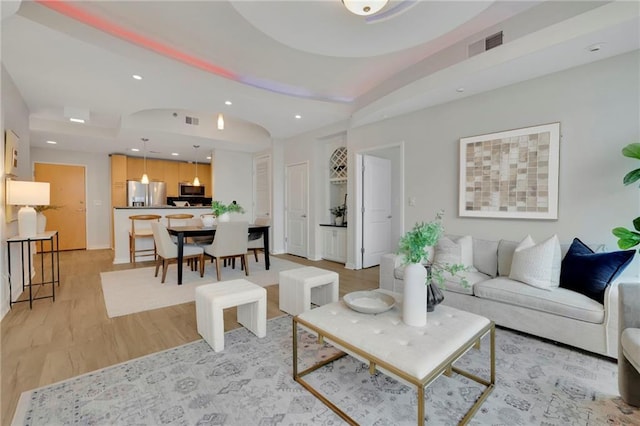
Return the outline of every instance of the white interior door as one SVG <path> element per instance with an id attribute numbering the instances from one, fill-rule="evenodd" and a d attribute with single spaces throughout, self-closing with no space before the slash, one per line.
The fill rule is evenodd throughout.
<path id="1" fill-rule="evenodd" d="M 286 181 L 286 198 L 285 202 L 286 228 L 285 244 L 287 253 L 307 257 L 308 214 L 308 165 L 305 163 L 287 166 Z"/>
<path id="2" fill-rule="evenodd" d="M 270 219 L 271 215 L 271 193 L 272 189 L 271 174 L 271 156 L 263 156 L 255 159 L 254 162 L 254 210 L 255 218 L 263 218 Z"/>
<path id="3" fill-rule="evenodd" d="M 392 251 L 391 244 L 391 164 L 390 160 L 363 154 L 362 184 L 363 197 L 362 214 L 363 225 L 362 242 L 362 268 L 379 265 L 381 256 Z"/>

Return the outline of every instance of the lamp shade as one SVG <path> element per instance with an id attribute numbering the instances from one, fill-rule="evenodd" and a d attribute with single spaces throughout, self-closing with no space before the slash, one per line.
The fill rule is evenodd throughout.
<path id="1" fill-rule="evenodd" d="M 18 181 L 9 181 L 7 192 L 7 202 L 11 205 L 19 205 L 23 206 L 18 213 L 18 233 L 20 237 L 25 238 L 35 237 L 37 234 L 37 221 L 35 209 L 30 206 L 43 205 L 50 205 L 50 184 L 46 182 Z"/>
<path id="2" fill-rule="evenodd" d="M 19 181 L 9 181 L 9 185 L 7 191 L 8 204 L 15 205 L 33 206 L 38 205 L 50 205 L 50 184 L 47 182 Z"/>

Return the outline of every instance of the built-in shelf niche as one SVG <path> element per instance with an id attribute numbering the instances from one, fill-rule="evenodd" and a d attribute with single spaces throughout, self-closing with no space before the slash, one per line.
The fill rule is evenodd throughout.
<path id="1" fill-rule="evenodd" d="M 347 182 L 347 147 L 338 147 L 333 153 L 330 158 L 330 182 L 336 184 L 342 184 Z"/>

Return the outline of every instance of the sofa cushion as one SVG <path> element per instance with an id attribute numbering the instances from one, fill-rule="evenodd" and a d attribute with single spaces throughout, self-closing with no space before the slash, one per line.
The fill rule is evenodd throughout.
<path id="1" fill-rule="evenodd" d="M 605 313 L 603 305 L 579 293 L 561 288 L 555 288 L 551 290 L 545 290 L 503 277 L 499 277 L 478 283 L 473 286 L 474 295 L 481 298 L 489 299 L 514 305 L 597 324 L 603 323 Z"/>
<path id="2" fill-rule="evenodd" d="M 500 240 L 498 246 L 498 275 L 508 277 L 510 273 L 511 266 L 514 252 L 516 248 L 519 244 L 519 242 L 506 240 Z"/>
<path id="3" fill-rule="evenodd" d="M 479 271 L 491 277 L 496 277 L 498 270 L 498 241 L 493 241 L 473 238 L 473 266 Z"/>
<path id="4" fill-rule="evenodd" d="M 640 373 L 640 328 L 626 328 L 622 333 L 620 337 L 620 343 L 625 357 L 634 367 Z"/>
<path id="5" fill-rule="evenodd" d="M 444 274 L 445 277 L 444 286 L 446 290 L 464 294 L 473 295 L 473 286 L 478 283 L 490 279 L 490 276 L 481 272 L 475 271 L 465 271 L 459 273 L 453 277 L 447 273 Z M 467 287 L 463 286 L 461 282 L 463 278 L 467 280 Z"/>
<path id="6" fill-rule="evenodd" d="M 454 237 L 452 236 L 442 236 L 439 240 L 435 248 L 434 263 L 443 265 L 447 264 L 451 265 L 456 264 L 462 264 L 470 270 L 475 270 L 473 263 L 473 240 L 471 236 Z"/>
<path id="7" fill-rule="evenodd" d="M 510 271 L 509 278 L 540 288 L 548 290 L 559 286 L 561 258 L 560 251 L 560 244 L 556 234 L 537 245 L 529 235 L 518 246 L 514 252 Z"/>
<path id="8" fill-rule="evenodd" d="M 619 251 L 604 253 L 595 253 L 585 244 L 576 237 L 562 263 L 560 286 L 583 294 L 601 303 L 604 301 L 604 295 L 606 287 L 629 265 L 635 255 L 635 250 Z"/>

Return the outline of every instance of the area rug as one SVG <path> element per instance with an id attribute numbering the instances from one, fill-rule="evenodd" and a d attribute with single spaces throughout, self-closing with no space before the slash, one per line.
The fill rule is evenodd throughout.
<path id="1" fill-rule="evenodd" d="M 193 271 L 185 265 L 183 269 L 183 285 L 177 285 L 177 264 L 171 264 L 168 269 L 165 283 L 161 283 L 161 267 L 157 277 L 154 277 L 155 267 L 132 269 L 101 273 L 101 283 L 108 317 L 111 318 L 138 312 L 194 301 L 195 295 L 195 288 L 201 285 L 217 282 L 215 266 L 207 262 L 204 277 L 199 277 L 199 272 Z M 223 281 L 243 278 L 263 287 L 279 283 L 279 271 L 303 267 L 304 265 L 282 259 L 270 257 L 270 270 L 265 270 L 263 261 L 258 263 L 252 260 L 248 263 L 250 276 L 246 276 L 237 264 L 234 270 L 230 266 L 223 268 L 221 277 Z"/>
<path id="2" fill-rule="evenodd" d="M 336 425 L 345 423 L 322 403 L 292 379 L 291 317 L 286 316 L 267 321 L 267 337 L 259 339 L 244 328 L 225 333 L 225 351 L 216 353 L 202 340 L 103 369 L 22 394 L 14 418 L 14 425 L 265 425 Z M 640 423 L 640 412 L 622 402 L 617 393 L 616 364 L 609 360 L 579 352 L 514 332 L 498 329 L 496 335 L 497 386 L 470 422 L 474 425 L 631 425 Z M 351 357 L 344 357 L 306 376 L 313 385 L 362 425 L 416 425 L 416 391 L 380 373 L 370 375 L 367 366 Z M 441 376 L 428 387 L 426 393 L 427 425 L 456 425 L 480 390 L 475 383 L 454 373 L 451 378 Z M 488 335 L 479 350 L 472 350 L 459 360 L 458 365 L 484 377 L 488 375 Z M 326 346 L 319 348 L 313 335 L 301 333 L 299 355 L 303 366 L 331 354 L 333 350 Z"/>

